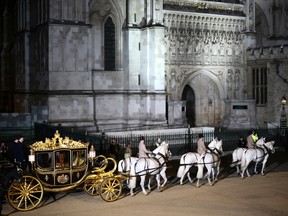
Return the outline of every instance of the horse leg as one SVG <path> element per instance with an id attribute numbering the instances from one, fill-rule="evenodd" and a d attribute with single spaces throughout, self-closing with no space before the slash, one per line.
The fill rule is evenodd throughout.
<path id="1" fill-rule="evenodd" d="M 136 184 L 137 178 L 134 176 L 129 178 L 129 182 L 128 186 L 130 189 L 130 196 L 134 196 L 134 194 L 133 189 L 136 188 Z"/>
<path id="2" fill-rule="evenodd" d="M 264 172 L 266 164 L 268 158 L 265 158 L 262 163 L 262 167 L 261 174 L 264 175 L 265 173 Z"/>
<path id="3" fill-rule="evenodd" d="M 190 174 L 189 171 L 191 166 L 185 166 L 185 168 L 183 172 L 183 174 L 180 179 L 180 185 L 183 185 L 183 181 L 186 174 L 187 174 L 187 176 L 190 182 L 191 182 Z"/>
<path id="4" fill-rule="evenodd" d="M 206 166 L 205 166 L 207 170 L 207 173 L 205 175 L 205 179 L 207 177 L 208 182 L 211 186 L 212 185 L 211 182 L 211 174 L 214 173 L 212 169 L 214 168 L 210 165 L 212 164 L 206 164 Z"/>
<path id="5" fill-rule="evenodd" d="M 160 173 L 159 178 L 160 180 L 160 174 L 163 179 L 164 180 L 161 186 L 162 189 L 166 184 L 168 179 L 167 180 L 166 173 L 166 167 L 162 169 Z"/>
<path id="6" fill-rule="evenodd" d="M 160 174 L 157 174 L 156 176 L 157 186 L 157 190 L 160 191 L 161 191 L 160 177 Z"/>
<path id="7" fill-rule="evenodd" d="M 246 169 L 248 170 L 247 167 L 249 164 L 247 165 L 246 163 L 245 165 L 241 167 L 241 177 L 243 180 Z M 249 174 L 249 173 L 248 172 L 248 174 Z"/>
<path id="8" fill-rule="evenodd" d="M 148 194 L 145 189 L 145 175 L 142 175 L 141 178 L 140 185 L 142 189 L 143 194 L 146 195 Z"/>
<path id="9" fill-rule="evenodd" d="M 198 189 L 199 185 L 200 178 L 203 178 L 204 165 L 202 164 L 198 164 L 198 169 L 197 174 L 196 178 L 197 176 L 197 182 L 196 186 Z"/>
<path id="10" fill-rule="evenodd" d="M 236 166 L 237 172 L 237 174 L 240 174 L 241 170 L 240 172 L 240 168 L 241 164 L 239 163 L 238 162 Z"/>
<path id="11" fill-rule="evenodd" d="M 210 177 L 212 173 L 212 181 L 214 181 L 214 171 L 213 167 L 207 167 L 208 172 L 207 173 L 207 178 L 209 185 L 211 185 L 212 187 L 213 183 L 211 181 Z"/>
<path id="12" fill-rule="evenodd" d="M 150 176 L 148 182 L 148 190 L 151 191 L 151 186 L 152 178 L 154 177 Z"/>
<path id="13" fill-rule="evenodd" d="M 257 171 L 258 161 L 255 162 L 254 172 L 255 174 L 259 173 Z"/>
<path id="14" fill-rule="evenodd" d="M 196 187 L 199 188 L 200 184 L 200 178 L 197 178 L 197 180 Z"/>
<path id="15" fill-rule="evenodd" d="M 188 170 L 187 175 L 188 179 L 191 184 L 193 181 L 191 178 L 190 173 Z"/>
<path id="16" fill-rule="evenodd" d="M 247 161 L 246 167 L 246 171 L 247 177 L 250 177 L 251 176 L 249 172 L 249 165 L 251 161 Z"/>

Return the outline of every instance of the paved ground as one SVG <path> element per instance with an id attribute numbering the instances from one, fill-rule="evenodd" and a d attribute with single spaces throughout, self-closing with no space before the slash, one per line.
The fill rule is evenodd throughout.
<path id="1" fill-rule="evenodd" d="M 267 216 L 265 215 L 281 216 L 288 215 L 288 152 L 279 152 L 270 156 L 265 177 L 259 174 L 251 176 L 250 178 L 241 179 L 229 166 L 231 154 L 224 157 L 222 161 L 222 168 L 219 181 L 212 187 L 208 185 L 206 181 L 202 181 L 203 185 L 199 188 L 195 188 L 195 183 L 186 183 L 182 186 L 179 185 L 179 180 L 174 177 L 176 172 L 179 161 L 175 160 L 171 161 L 167 173 L 170 181 L 163 192 L 152 191 L 148 196 L 144 196 L 138 187 L 138 193 L 133 197 L 125 196 L 115 202 L 109 203 L 102 200 L 99 196 L 91 197 L 84 192 L 58 193 L 56 202 L 51 198 L 48 199 L 38 208 L 28 212 L 16 212 L 10 207 L 8 203 L 3 204 L 3 214 L 14 216 L 52 216 L 65 215 L 74 216 L 83 215 L 87 216 L 104 215 L 117 215 L 158 216 L 193 215 L 234 216 L 243 215 L 248 216 L 256 215 Z"/>

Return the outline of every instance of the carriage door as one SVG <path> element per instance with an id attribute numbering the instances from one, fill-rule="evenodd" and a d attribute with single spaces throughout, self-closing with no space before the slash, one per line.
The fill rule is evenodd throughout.
<path id="1" fill-rule="evenodd" d="M 196 126 L 195 125 L 195 95 L 193 89 L 188 85 L 186 85 L 183 91 L 182 96 L 182 101 L 186 101 L 186 115 L 187 123 L 192 127 Z"/>

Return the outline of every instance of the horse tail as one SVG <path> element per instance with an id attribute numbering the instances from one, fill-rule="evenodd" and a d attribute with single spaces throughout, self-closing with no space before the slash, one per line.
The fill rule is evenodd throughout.
<path id="1" fill-rule="evenodd" d="M 120 173 L 124 171 L 124 167 L 123 164 L 124 160 L 120 160 L 118 163 L 118 172 Z"/>
<path id="2" fill-rule="evenodd" d="M 180 161 L 180 163 L 177 173 L 177 177 L 180 178 L 184 175 L 185 165 L 185 160 L 186 154 L 185 154 L 181 157 Z"/>
<path id="3" fill-rule="evenodd" d="M 132 189 L 136 187 L 136 182 L 137 178 L 136 176 L 135 167 L 137 163 L 133 164 L 131 164 L 130 173 L 129 184 L 129 188 Z"/>

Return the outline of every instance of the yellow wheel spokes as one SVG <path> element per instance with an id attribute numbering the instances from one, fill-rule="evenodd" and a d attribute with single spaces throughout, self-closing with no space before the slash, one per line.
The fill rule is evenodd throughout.
<path id="1" fill-rule="evenodd" d="M 84 189 L 89 195 L 94 196 L 99 194 L 98 192 L 99 186 L 101 182 L 96 178 L 94 180 L 94 178 L 92 179 L 87 179 L 85 180 Z"/>
<path id="2" fill-rule="evenodd" d="M 43 197 L 44 192 L 43 187 L 39 180 L 32 176 L 23 176 L 22 181 L 21 183 L 14 182 L 10 187 L 8 191 L 8 200 L 12 207 L 16 209 L 21 211 L 25 211 L 33 209 L 37 207 L 40 203 Z"/>
<path id="3" fill-rule="evenodd" d="M 110 202 L 115 201 L 120 195 L 122 191 L 122 185 L 118 178 L 111 177 L 104 180 L 101 185 L 100 195 L 105 201 Z"/>

